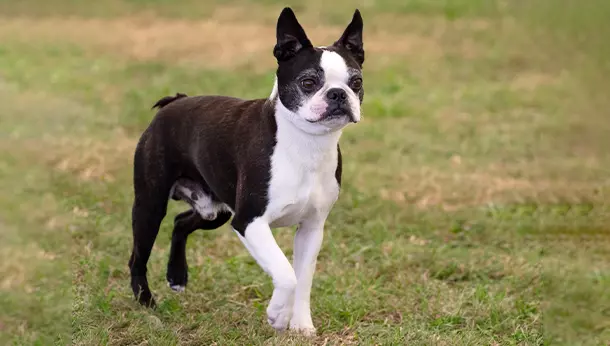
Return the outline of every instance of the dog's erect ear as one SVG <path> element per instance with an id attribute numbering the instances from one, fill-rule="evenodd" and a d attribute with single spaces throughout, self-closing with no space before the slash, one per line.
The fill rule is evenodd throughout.
<path id="1" fill-rule="evenodd" d="M 363 21 L 359 10 L 356 9 L 351 22 L 347 27 L 340 39 L 333 44 L 336 46 L 341 46 L 350 52 L 357 62 L 362 66 L 364 60 L 363 37 Z"/>
<path id="2" fill-rule="evenodd" d="M 285 7 L 278 18 L 276 35 L 277 37 L 277 42 L 273 51 L 274 55 L 278 61 L 284 61 L 291 58 L 300 50 L 304 48 L 311 48 L 313 47 L 305 32 L 299 23 L 293 11 L 289 7 Z"/>

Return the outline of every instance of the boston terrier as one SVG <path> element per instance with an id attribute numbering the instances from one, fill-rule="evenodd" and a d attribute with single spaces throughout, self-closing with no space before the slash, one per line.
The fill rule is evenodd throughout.
<path id="1" fill-rule="evenodd" d="M 147 281 L 147 262 L 170 198 L 188 203 L 191 208 L 175 217 L 166 277 L 169 285 L 174 291 L 184 291 L 187 283 L 187 265 L 185 250 L 188 235 L 198 229 L 210 230 L 220 227 L 232 218 L 230 225 L 251 255 L 273 281 L 274 289 L 267 311 L 268 323 L 279 332 L 288 328 L 308 336 L 315 335 L 310 309 L 310 295 L 317 257 L 321 246 L 325 221 L 339 194 L 342 168 L 339 140 L 343 127 L 361 120 L 361 105 L 364 95 L 362 69 L 364 54 L 362 38 L 363 22 L 358 9 L 340 38 L 330 46 L 314 47 L 290 8 L 284 8 L 277 21 L 277 42 L 273 50 L 278 65 L 271 95 L 266 99 L 245 100 L 224 96 L 188 96 L 180 93 L 163 98 L 154 105 L 160 109 L 137 143 L 134 159 L 134 201 L 132 211 L 133 249 L 129 263 L 133 293 L 140 304 L 152 307 L 156 306 Z M 274 239 L 271 228 L 298 225 L 294 241 L 294 267 L 289 261 Z"/>

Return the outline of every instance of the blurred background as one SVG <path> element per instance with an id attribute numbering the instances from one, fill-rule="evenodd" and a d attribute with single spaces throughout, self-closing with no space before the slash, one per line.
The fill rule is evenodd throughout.
<path id="1" fill-rule="evenodd" d="M 97 1 L 53 0 L 0 1 L 0 344 L 75 344 L 79 345 L 272 344 L 547 345 L 606 345 L 610 340 L 610 102 L 607 95 L 610 89 L 610 2 L 603 0 L 415 0 L 321 1 L 113 0 Z M 155 312 L 141 308 L 132 301 L 127 263 L 131 245 L 132 157 L 136 141 L 155 113 L 149 109 L 162 96 L 174 94 L 224 94 L 248 98 L 266 97 L 272 91 L 275 63 L 272 52 L 276 19 L 282 7 L 291 5 L 315 46 L 336 41 L 358 6 L 365 22 L 364 121 L 347 129 L 343 135 L 344 181 L 341 196 L 328 221 L 312 295 L 313 318 L 319 335 L 311 341 L 275 334 L 265 321 L 265 308 L 273 287 L 228 228 L 192 234 L 188 247 L 190 286 L 184 295 L 172 294 L 164 282 L 173 215 L 186 207 L 172 202 L 149 263 L 149 279 L 160 306 Z M 290 257 L 293 231 L 277 230 L 278 242 Z"/>

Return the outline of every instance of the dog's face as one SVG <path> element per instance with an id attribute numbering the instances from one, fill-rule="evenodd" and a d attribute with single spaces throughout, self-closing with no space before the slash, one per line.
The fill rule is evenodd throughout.
<path id="1" fill-rule="evenodd" d="M 314 48 L 290 8 L 285 8 L 278 19 L 277 30 L 277 43 L 274 49 L 274 54 L 278 62 L 276 81 L 271 97 L 276 99 L 279 107 L 283 107 L 283 114 L 299 127 L 308 132 L 320 133 L 339 130 L 351 122 L 356 123 L 361 119 L 360 108 L 364 95 L 362 69 L 364 54 L 362 39 L 363 22 L 359 10 L 355 12 L 352 20 L 341 37 L 332 46 Z"/>

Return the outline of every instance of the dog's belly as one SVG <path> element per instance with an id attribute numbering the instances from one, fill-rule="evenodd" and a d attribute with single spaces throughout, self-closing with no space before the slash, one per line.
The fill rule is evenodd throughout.
<path id="1" fill-rule="evenodd" d="M 228 206 L 223 203 L 214 201 L 196 182 L 183 178 L 176 181 L 173 186 L 170 193 L 170 198 L 177 200 L 181 200 L 187 203 L 205 220 L 214 220 L 217 216 L 217 212 L 229 210 Z"/>

